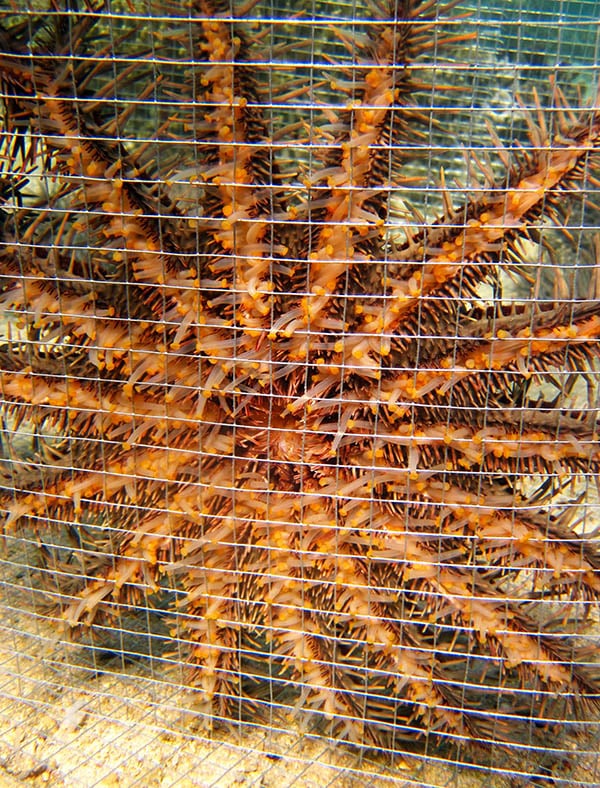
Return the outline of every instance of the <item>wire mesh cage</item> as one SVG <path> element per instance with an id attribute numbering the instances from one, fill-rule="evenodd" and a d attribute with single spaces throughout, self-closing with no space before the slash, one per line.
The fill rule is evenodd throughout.
<path id="1" fill-rule="evenodd" d="M 486 5 L 432 0 L 247 0 L 79 0 L 8 2 L 0 10 L 1 139 L 0 348 L 2 475 L 0 767 L 6 784 L 99 785 L 597 785 L 599 730 L 598 365 L 600 326 L 600 143 L 598 2 L 489 0 Z"/>

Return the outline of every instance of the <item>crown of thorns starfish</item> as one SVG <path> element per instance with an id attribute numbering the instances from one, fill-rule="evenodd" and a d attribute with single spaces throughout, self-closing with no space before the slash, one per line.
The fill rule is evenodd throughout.
<path id="1" fill-rule="evenodd" d="M 286 44 L 263 61 L 264 35 L 232 18 L 228 4 L 210 0 L 156 5 L 156 15 L 169 17 L 169 32 L 150 45 L 134 19 L 89 0 L 81 14 L 53 3 L 47 17 L 4 15 L 0 75 L 3 93 L 1 299 L 10 327 L 0 351 L 6 429 L 32 435 L 28 451 L 11 449 L 3 466 L 5 533 L 27 526 L 36 531 L 53 570 L 54 594 L 70 627 L 86 626 L 162 597 L 170 607 L 167 619 L 185 648 L 190 683 L 215 714 L 279 707 L 307 715 L 343 740 L 401 748 L 423 741 L 538 742 L 555 721 L 592 719 L 598 712 L 599 675 L 581 641 L 563 635 L 577 605 L 587 609 L 600 593 L 600 559 L 596 543 L 579 528 L 575 506 L 554 503 L 571 481 L 597 473 L 600 458 L 595 410 L 600 304 L 594 278 L 584 300 L 563 289 L 556 299 L 511 301 L 502 295 L 506 271 L 524 279 L 523 243 L 539 238 L 539 227 L 562 228 L 569 244 L 569 217 L 597 211 L 590 196 L 598 186 L 600 115 L 595 107 L 578 114 L 555 86 L 552 110 L 520 111 L 528 127 L 522 148 L 509 149 L 491 127 L 494 162 L 470 154 L 469 186 L 459 200 L 440 175 L 441 209 L 434 223 L 408 204 L 440 120 L 423 98 L 451 90 L 428 83 L 433 58 L 469 41 L 452 2 L 366 2 L 365 18 L 334 25 L 339 34 L 326 62 L 325 102 L 309 104 L 305 76 Z M 584 390 L 577 410 L 566 396 L 574 385 Z M 74 541 L 68 556 L 56 535 L 66 530 Z"/>

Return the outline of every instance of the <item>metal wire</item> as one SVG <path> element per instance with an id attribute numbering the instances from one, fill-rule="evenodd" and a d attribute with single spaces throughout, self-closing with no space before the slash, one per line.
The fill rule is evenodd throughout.
<path id="1" fill-rule="evenodd" d="M 1 181 L 0 348 L 3 544 L 0 554 L 0 766 L 8 782 L 43 781 L 59 786 L 309 785 L 506 786 L 537 784 L 592 786 L 599 784 L 598 551 L 598 395 L 600 211 L 599 10 L 598 2 L 482 3 L 370 2 L 124 2 L 36 3 L 0 8 Z"/>

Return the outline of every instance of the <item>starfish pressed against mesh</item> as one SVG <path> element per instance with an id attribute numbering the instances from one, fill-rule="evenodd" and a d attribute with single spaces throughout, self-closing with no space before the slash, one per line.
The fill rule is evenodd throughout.
<path id="1" fill-rule="evenodd" d="M 433 223 L 409 203 L 441 119 L 423 98 L 452 91 L 434 84 L 432 61 L 469 40 L 456 10 L 429 0 L 371 1 L 353 25 L 336 18 L 330 51 L 311 53 L 324 67 L 306 88 L 307 62 L 284 40 L 263 59 L 269 33 L 237 22 L 220 0 L 192 0 L 182 9 L 162 2 L 148 34 L 126 28 L 135 16 L 89 0 L 80 15 L 52 3 L 49 15 L 4 18 L 0 72 L 3 90 L 1 299 L 10 326 L 0 351 L 5 425 L 32 438 L 29 452 L 13 450 L 3 467 L 5 531 L 30 526 L 44 544 L 65 529 L 75 538 L 71 557 L 52 551 L 64 617 L 73 629 L 104 620 L 117 622 L 121 609 L 163 598 L 199 698 L 217 715 L 274 705 L 309 717 L 344 740 L 402 748 L 416 739 L 535 742 L 554 720 L 587 718 L 597 712 L 599 681 L 584 645 L 557 633 L 599 597 L 600 559 L 595 543 L 576 526 L 576 506 L 553 503 L 571 481 L 598 472 L 599 449 L 594 404 L 600 309 L 593 278 L 588 299 L 576 299 L 563 282 L 555 299 L 511 301 L 502 295 L 506 271 L 525 279 L 519 258 L 544 228 L 568 228 L 571 216 L 584 216 L 597 183 L 600 116 L 594 108 L 576 115 L 555 88 L 553 113 L 525 112 L 523 147 L 509 150 L 491 128 L 495 162 L 472 155 L 467 194 L 459 201 L 439 175 L 440 213 Z M 574 386 L 583 390 L 576 410 L 568 396 Z"/>

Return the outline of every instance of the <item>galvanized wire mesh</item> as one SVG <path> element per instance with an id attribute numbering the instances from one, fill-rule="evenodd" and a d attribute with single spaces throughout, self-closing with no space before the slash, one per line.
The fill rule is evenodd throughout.
<path id="1" fill-rule="evenodd" d="M 418 2 L 109 2 L 59 3 L 0 8 L 2 240 L 0 248 L 3 548 L 0 555 L 2 620 L 0 760 L 6 784 L 101 785 L 445 785 L 598 785 L 598 605 L 600 570 L 597 543 L 599 266 L 599 5 L 594 2 L 453 4 Z"/>

